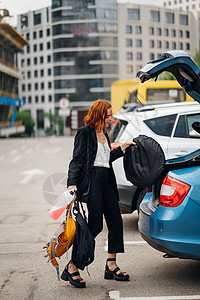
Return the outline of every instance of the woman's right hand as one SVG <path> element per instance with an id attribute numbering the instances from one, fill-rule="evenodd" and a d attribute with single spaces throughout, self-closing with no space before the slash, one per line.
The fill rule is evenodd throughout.
<path id="1" fill-rule="evenodd" d="M 71 191 L 70 190 L 74 189 L 74 191 L 77 191 L 77 186 L 75 185 L 71 185 L 73 186 L 69 186 L 68 185 L 67 190 Z"/>

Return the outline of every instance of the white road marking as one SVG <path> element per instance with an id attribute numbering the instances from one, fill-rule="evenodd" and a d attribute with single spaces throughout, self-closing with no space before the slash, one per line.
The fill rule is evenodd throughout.
<path id="1" fill-rule="evenodd" d="M 18 151 L 19 150 L 15 149 L 11 151 L 10 152 L 11 155 L 15 155 Z"/>
<path id="2" fill-rule="evenodd" d="M 124 245 L 136 245 L 134 246 L 139 245 L 147 244 L 147 242 L 145 241 L 124 241 Z M 106 240 L 105 251 L 108 251 L 108 240 Z"/>
<path id="3" fill-rule="evenodd" d="M 32 170 L 28 170 L 20 173 L 23 175 L 25 175 L 24 180 L 23 178 L 20 182 L 20 184 L 27 184 L 34 175 L 41 175 L 46 174 L 46 172 L 39 169 L 30 169 Z"/>
<path id="4" fill-rule="evenodd" d="M 55 154 L 59 152 L 60 152 L 61 148 L 62 147 L 57 147 L 55 148 L 48 148 L 43 151 L 46 153 Z"/>
<path id="5" fill-rule="evenodd" d="M 21 156 L 17 156 L 13 158 L 12 161 L 14 163 L 21 159 Z"/>
<path id="6" fill-rule="evenodd" d="M 175 296 L 162 296 L 154 297 L 156 296 L 150 297 L 120 297 L 120 292 L 118 291 L 110 291 L 109 294 L 110 299 L 115 300 L 193 300 L 191 299 L 196 300 L 200 299 L 200 295 L 193 295 Z"/>

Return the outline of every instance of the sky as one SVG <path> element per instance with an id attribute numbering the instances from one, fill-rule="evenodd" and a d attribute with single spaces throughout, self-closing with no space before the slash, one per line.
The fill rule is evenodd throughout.
<path id="1" fill-rule="evenodd" d="M 8 22 L 10 25 L 15 26 L 17 25 L 17 15 L 20 14 L 33 10 L 39 9 L 43 7 L 46 7 L 51 5 L 51 0 L 8 0 L 0 0 L 0 8 L 3 9 L 8 9 L 10 13 L 13 17 L 11 18 L 5 18 L 4 21 Z"/>
<path id="2" fill-rule="evenodd" d="M 11 18 L 5 18 L 4 21 L 8 22 L 10 25 L 15 26 L 17 25 L 17 15 L 20 14 L 25 13 L 31 10 L 34 10 L 49 6 L 51 5 L 51 0 L 30 0 L 0 0 L 0 8 L 3 9 L 8 9 L 10 13 L 13 17 Z M 159 5 L 160 0 L 117 0 L 120 2 L 128 2 L 140 4 L 152 4 Z"/>

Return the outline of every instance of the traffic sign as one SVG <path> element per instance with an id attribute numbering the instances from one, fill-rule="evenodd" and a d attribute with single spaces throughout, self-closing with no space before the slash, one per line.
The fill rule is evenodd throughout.
<path id="1" fill-rule="evenodd" d="M 69 99 L 65 98 L 61 98 L 58 103 L 59 107 L 61 110 L 65 110 L 69 109 L 70 105 L 70 103 Z"/>

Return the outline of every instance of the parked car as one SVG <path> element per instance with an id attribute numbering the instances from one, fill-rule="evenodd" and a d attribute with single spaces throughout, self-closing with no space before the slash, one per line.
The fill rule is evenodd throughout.
<path id="1" fill-rule="evenodd" d="M 185 155 L 195 150 L 200 148 L 200 134 L 194 131 L 192 127 L 193 120 L 200 121 L 200 107 L 196 101 L 187 103 L 187 102 L 152 105 L 141 107 L 136 107 L 133 104 L 133 111 L 130 109 L 121 109 L 115 116 L 114 124 L 109 134 L 112 144 L 112 148 L 141 134 L 144 134 L 153 138 L 161 145 L 165 153 L 166 159 Z M 173 73 L 182 87 L 191 97 L 195 97 L 200 100 L 200 83 L 198 77 L 199 69 L 187 54 L 182 51 L 172 51 L 163 54 L 160 60 L 157 60 L 146 65 L 137 73 L 142 82 L 151 78 L 156 77 L 163 71 L 169 71 Z M 138 208 L 146 192 L 146 189 L 136 187 L 126 179 L 123 167 L 123 158 L 114 161 L 113 165 L 116 176 L 120 200 L 119 204 L 122 213 L 131 213 Z"/>
<path id="2" fill-rule="evenodd" d="M 139 230 L 141 235 L 151 246 L 160 251 L 166 253 L 163 257 L 173 257 L 186 258 L 200 260 L 200 224 L 199 220 L 200 210 L 200 149 L 184 156 L 167 160 L 163 174 L 153 186 L 151 193 L 147 193 L 140 206 L 139 223 Z M 182 85 L 186 92 L 190 93 L 196 101 L 200 102 L 200 90 L 199 79 L 200 69 L 190 61 L 191 59 L 186 54 L 182 55 L 181 67 L 184 72 L 175 72 L 174 68 L 179 69 L 178 65 L 174 64 L 174 60 L 179 61 L 175 58 L 180 57 L 180 53 L 170 52 L 170 58 L 172 63 L 170 67 L 172 73 L 182 77 Z M 140 78 L 145 80 L 155 76 L 154 68 L 158 62 L 152 62 L 151 67 L 147 64 L 138 74 Z M 166 69 L 166 65 L 169 64 L 169 57 L 163 55 L 163 60 L 159 62 L 159 70 L 156 75 Z M 194 118 L 192 128 L 200 134 L 200 122 Z M 199 106 L 194 106 L 197 110 Z M 190 138 L 187 142 L 190 143 Z"/>
<path id="3" fill-rule="evenodd" d="M 195 102 L 186 102 L 174 103 L 155 105 L 151 105 L 137 108 L 133 111 L 122 110 L 115 115 L 115 122 L 109 134 L 112 143 L 112 147 L 118 146 L 119 144 L 132 139 L 142 134 L 152 137 L 162 146 L 166 159 L 174 157 L 178 157 L 189 153 L 199 148 L 200 148 L 200 134 L 194 131 L 191 124 L 195 121 L 200 121 L 200 105 L 194 101 Z M 146 189 L 139 188 L 135 186 L 126 179 L 123 167 L 123 158 L 120 158 L 113 163 L 113 167 L 115 171 L 117 182 L 120 199 L 119 205 L 122 213 L 131 213 L 138 208 L 141 201 L 145 195 Z"/>

